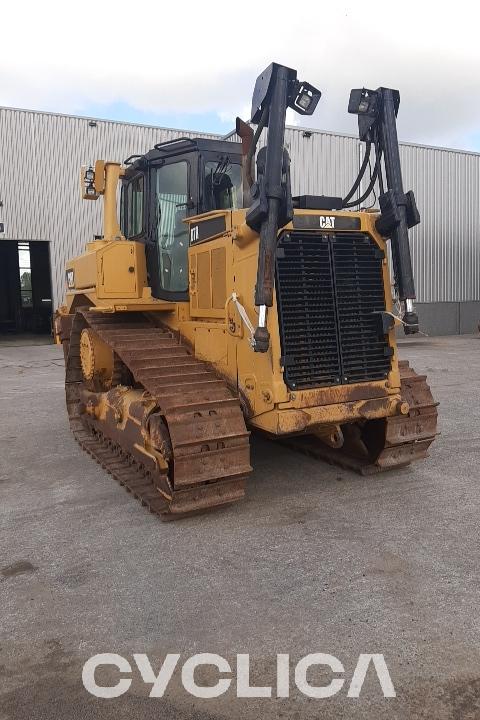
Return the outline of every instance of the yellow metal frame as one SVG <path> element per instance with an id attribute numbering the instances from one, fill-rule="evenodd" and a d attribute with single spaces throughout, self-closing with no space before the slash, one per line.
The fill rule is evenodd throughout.
<path id="1" fill-rule="evenodd" d="M 259 238 L 245 223 L 245 210 L 218 211 L 187 219 L 189 225 L 224 215 L 226 231 L 203 242 L 195 243 L 188 248 L 190 301 L 174 303 L 153 298 L 148 286 L 144 245 L 121 237 L 116 216 L 117 183 L 124 170 L 116 163 L 96 164 L 95 188 L 104 195 L 105 207 L 104 239 L 87 244 L 86 253 L 67 262 L 67 274 L 74 286 L 67 289 L 64 313 L 73 313 L 78 305 L 91 304 L 91 311 L 112 312 L 144 311 L 158 314 L 162 321 L 179 332 L 188 342 L 196 356 L 211 363 L 241 395 L 250 424 L 274 434 L 296 433 L 326 425 L 391 416 L 409 410 L 400 401 L 400 379 L 395 330 L 388 332 L 388 342 L 393 351 L 391 369 L 386 380 L 348 385 L 293 391 L 286 386 L 280 361 L 281 353 L 278 317 L 275 300 L 268 314 L 268 325 L 271 341 L 268 353 L 255 353 L 251 346 L 249 333 L 232 298 L 233 294 L 243 306 L 253 326 L 257 324 L 257 310 L 254 304 Z M 361 231 L 369 234 L 386 255 L 385 241 L 375 230 L 376 213 L 365 212 L 296 210 L 296 215 L 342 216 L 359 218 Z M 386 311 L 393 312 L 389 267 L 385 256 L 383 267 Z M 284 229 L 294 229 L 290 222 Z"/>

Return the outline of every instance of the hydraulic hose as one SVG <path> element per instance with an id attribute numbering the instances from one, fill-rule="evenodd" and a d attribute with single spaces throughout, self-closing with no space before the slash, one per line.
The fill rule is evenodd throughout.
<path id="1" fill-rule="evenodd" d="M 378 175 L 380 170 L 381 152 L 379 152 L 377 156 L 373 172 L 368 186 L 366 190 L 362 196 L 356 200 L 345 204 L 344 207 L 347 208 L 355 207 L 359 205 L 365 201 L 371 193 L 374 187 Z"/>
<path id="2" fill-rule="evenodd" d="M 366 143 L 365 155 L 357 177 L 351 189 L 343 200 L 343 207 L 347 207 L 347 204 L 351 199 L 357 190 L 362 180 L 364 175 L 370 158 L 371 148 L 371 140 Z"/>

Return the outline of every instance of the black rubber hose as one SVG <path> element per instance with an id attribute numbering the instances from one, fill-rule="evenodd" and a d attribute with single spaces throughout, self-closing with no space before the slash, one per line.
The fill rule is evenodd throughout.
<path id="1" fill-rule="evenodd" d="M 342 202 L 342 207 L 348 207 L 347 203 L 348 203 L 353 196 L 357 190 L 362 180 L 369 162 L 371 150 L 371 140 L 366 143 L 365 155 L 357 177 L 351 189 L 345 197 Z"/>
<path id="2" fill-rule="evenodd" d="M 357 200 L 346 204 L 344 207 L 348 208 L 355 207 L 359 205 L 365 201 L 371 193 L 373 189 L 380 169 L 381 153 L 377 156 L 373 172 L 368 186 L 366 190 L 362 196 Z"/>

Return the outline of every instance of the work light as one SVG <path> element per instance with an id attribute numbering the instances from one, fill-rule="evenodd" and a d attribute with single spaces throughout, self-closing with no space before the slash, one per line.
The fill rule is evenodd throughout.
<path id="1" fill-rule="evenodd" d="M 348 108 L 348 112 L 352 114 L 363 115 L 374 114 L 376 108 L 377 98 L 377 92 L 363 88 L 361 89 L 354 89 L 351 91 Z"/>
<path id="2" fill-rule="evenodd" d="M 321 92 L 308 83 L 296 81 L 294 88 L 295 95 L 289 104 L 292 109 L 296 110 L 299 114 L 312 115 L 316 107 L 321 96 Z"/>

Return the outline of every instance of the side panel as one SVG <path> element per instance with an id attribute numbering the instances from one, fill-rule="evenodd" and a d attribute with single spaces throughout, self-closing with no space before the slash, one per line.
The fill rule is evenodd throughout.
<path id="1" fill-rule="evenodd" d="M 67 267 L 67 272 L 72 268 L 74 272 L 73 279 L 74 277 L 75 288 L 80 290 L 95 287 L 97 283 L 97 261 L 96 252 L 88 252 L 68 262 Z"/>
<path id="2" fill-rule="evenodd" d="M 98 296 L 105 298 L 113 297 L 138 298 L 142 296 L 143 288 L 147 286 L 145 256 L 143 246 L 139 243 L 128 241 L 117 241 L 108 244 L 98 252 Z"/>
<path id="3" fill-rule="evenodd" d="M 199 325 L 195 329 L 194 338 L 195 356 L 200 359 L 208 361 L 213 363 L 221 369 L 227 368 L 228 364 L 226 329 L 222 327 L 208 327 Z"/>
<path id="4" fill-rule="evenodd" d="M 228 297 L 227 290 L 227 243 L 229 247 L 229 254 L 231 258 L 232 239 L 223 237 L 212 241 L 192 246 L 189 251 L 190 295 L 190 312 L 192 317 L 199 318 L 212 318 L 225 319 L 225 306 Z"/>

